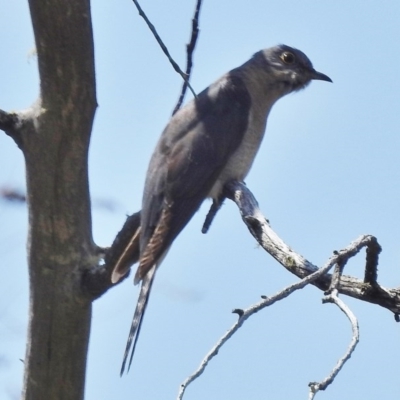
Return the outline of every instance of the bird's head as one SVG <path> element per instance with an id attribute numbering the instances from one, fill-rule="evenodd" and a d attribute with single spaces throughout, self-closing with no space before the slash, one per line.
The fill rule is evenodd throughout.
<path id="1" fill-rule="evenodd" d="M 271 78 L 271 82 L 278 84 L 284 92 L 289 93 L 293 91 L 297 91 L 307 86 L 313 80 L 320 80 L 333 82 L 328 76 L 315 70 L 311 62 L 305 54 L 299 50 L 285 45 L 280 45 L 260 51 L 254 55 L 253 59 L 259 66 L 265 70 Z"/>

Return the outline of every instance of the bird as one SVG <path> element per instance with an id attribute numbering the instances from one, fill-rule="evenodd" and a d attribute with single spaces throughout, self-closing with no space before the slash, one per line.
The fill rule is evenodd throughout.
<path id="1" fill-rule="evenodd" d="M 207 197 L 218 203 L 222 197 L 224 185 L 230 181 L 243 181 L 249 172 L 264 135 L 269 112 L 276 101 L 288 94 L 303 89 L 313 80 L 333 82 L 328 76 L 315 70 L 309 58 L 300 50 L 282 44 L 256 52 L 247 62 L 223 75 L 174 114 L 162 133 L 153 153 L 147 171 L 142 200 L 142 209 L 130 241 L 114 266 L 111 278 L 112 283 L 117 283 L 129 270 L 132 264 L 139 262 L 134 279 L 134 284 L 142 283 L 120 371 L 122 376 L 130 352 L 129 370 L 132 361 L 156 271 L 166 255 L 173 242 Z"/>

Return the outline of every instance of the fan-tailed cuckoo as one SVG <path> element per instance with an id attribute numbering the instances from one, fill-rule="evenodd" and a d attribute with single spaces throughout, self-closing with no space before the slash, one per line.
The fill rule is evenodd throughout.
<path id="1" fill-rule="evenodd" d="M 220 199 L 224 184 L 232 180 L 242 181 L 248 174 L 263 137 L 269 112 L 276 101 L 285 95 L 304 88 L 313 80 L 332 81 L 329 77 L 315 70 L 306 55 L 298 50 L 282 44 L 258 52 L 247 62 L 222 76 L 176 113 L 165 128 L 156 146 L 149 165 L 145 182 L 139 226 L 127 247 L 115 266 L 112 275 L 112 282 L 116 282 L 127 273 L 133 262 L 140 262 L 133 280 L 135 284 L 142 283 L 121 369 L 122 375 L 132 343 L 131 363 L 156 271 L 172 243 L 206 198 Z"/>

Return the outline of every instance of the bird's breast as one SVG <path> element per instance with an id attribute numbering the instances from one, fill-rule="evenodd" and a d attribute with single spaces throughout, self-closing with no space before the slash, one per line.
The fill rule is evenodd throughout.
<path id="1" fill-rule="evenodd" d="M 266 126 L 267 115 L 264 112 L 263 115 L 256 115 L 252 112 L 249 116 L 249 123 L 240 145 L 232 154 L 229 158 L 225 166 L 218 177 L 208 196 L 216 200 L 220 195 L 225 184 L 230 181 L 233 180 L 243 181 L 247 175 L 252 165 L 263 138 Z"/>

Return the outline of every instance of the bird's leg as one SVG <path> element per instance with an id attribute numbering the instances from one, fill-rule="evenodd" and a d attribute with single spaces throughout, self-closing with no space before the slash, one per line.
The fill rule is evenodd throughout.
<path id="1" fill-rule="evenodd" d="M 206 216 L 205 221 L 202 228 L 202 233 L 205 234 L 207 233 L 215 216 L 221 207 L 226 197 L 224 195 L 220 195 L 216 200 L 214 199 L 209 211 Z"/>

